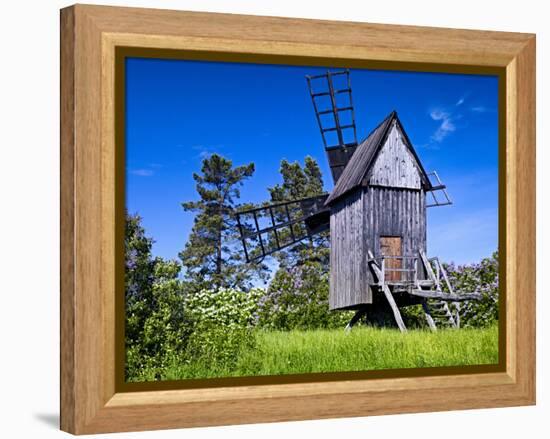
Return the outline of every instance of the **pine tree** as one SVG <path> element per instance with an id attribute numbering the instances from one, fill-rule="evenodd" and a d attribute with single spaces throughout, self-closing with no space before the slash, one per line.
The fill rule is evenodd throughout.
<path id="1" fill-rule="evenodd" d="M 145 231 L 141 224 L 141 218 L 137 215 L 126 214 L 125 241 L 125 295 L 126 323 L 125 334 L 127 348 L 139 343 L 145 320 L 153 301 L 153 288 L 155 268 L 155 262 L 152 257 L 151 250 L 153 240 L 145 236 Z"/>
<path id="2" fill-rule="evenodd" d="M 249 288 L 255 276 L 264 279 L 266 275 L 266 267 L 262 264 L 245 264 L 243 258 L 234 211 L 242 206 L 236 203 L 240 196 L 240 188 L 245 180 L 253 175 L 255 168 L 253 163 L 241 166 L 233 167 L 232 161 L 214 153 L 203 160 L 200 174 L 193 174 L 200 200 L 182 203 L 184 210 L 196 212 L 193 228 L 185 248 L 179 255 L 186 269 L 185 276 L 199 289 L 239 288 L 244 289 Z"/>
<path id="3" fill-rule="evenodd" d="M 322 174 L 319 166 L 315 159 L 310 156 L 306 156 L 303 168 L 298 161 L 291 163 L 286 160 L 281 161 L 280 171 L 283 182 L 268 189 L 270 193 L 272 203 L 296 200 L 323 194 L 323 183 Z M 328 267 L 329 247 L 328 232 L 322 232 L 309 240 L 294 245 L 287 250 L 284 250 L 277 253 L 276 257 L 280 265 L 285 268 L 302 264 L 306 261 L 317 261 Z M 290 231 L 279 231 L 280 234 L 290 233 Z M 301 230 L 297 230 L 296 235 L 300 235 Z M 303 226 L 297 225 L 296 229 Z"/>

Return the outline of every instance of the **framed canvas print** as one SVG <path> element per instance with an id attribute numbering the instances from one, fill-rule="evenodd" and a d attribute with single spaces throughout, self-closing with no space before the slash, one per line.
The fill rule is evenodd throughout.
<path id="1" fill-rule="evenodd" d="M 535 394 L 535 41 L 534 35 L 79 5 L 61 10 L 61 428 L 74 434 L 534 404 Z"/>

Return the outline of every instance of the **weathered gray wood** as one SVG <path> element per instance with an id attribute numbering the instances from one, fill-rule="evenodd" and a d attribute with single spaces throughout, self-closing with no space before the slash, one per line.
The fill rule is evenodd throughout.
<path id="1" fill-rule="evenodd" d="M 365 266 L 366 254 L 365 236 L 366 236 L 364 213 L 364 192 L 360 189 L 334 205 L 331 209 L 330 227 L 331 231 L 330 264 L 330 288 L 329 305 L 330 309 L 340 309 L 359 306 L 372 303 L 372 295 L 368 270 Z"/>
<path id="2" fill-rule="evenodd" d="M 379 151 L 363 180 L 363 185 L 330 203 L 331 211 L 330 227 L 331 231 L 330 288 L 329 306 L 332 310 L 353 308 L 372 303 L 372 286 L 377 284 L 373 274 L 366 263 L 366 249 L 371 249 L 377 257 L 380 253 L 380 237 L 401 237 L 403 255 L 417 255 L 419 251 L 426 252 L 426 207 L 422 173 L 420 166 L 412 154 L 399 124 L 388 125 L 388 134 L 382 143 Z M 420 287 L 427 278 L 424 264 L 418 264 L 416 274 L 414 274 L 414 259 L 402 260 L 402 270 L 411 270 L 401 272 L 401 280 L 412 281 L 417 279 Z M 355 166 L 355 160 L 351 159 L 348 166 Z M 359 147 L 355 153 L 361 153 Z"/>
<path id="3" fill-rule="evenodd" d="M 382 290 L 391 308 L 396 322 L 401 332 L 407 332 L 407 330 L 401 315 L 398 307 L 388 286 L 384 281 L 381 270 L 374 261 L 368 263 L 374 272 L 378 280 L 378 284 Z M 368 251 L 369 260 L 373 259 L 372 252 Z"/>
<path id="4" fill-rule="evenodd" d="M 441 263 L 437 257 L 436 259 L 441 271 L 442 276 L 445 283 L 447 287 L 449 292 L 454 295 L 454 292 L 451 284 L 448 278 L 446 271 Z M 454 321 L 457 328 L 460 328 L 460 311 L 461 307 L 459 302 L 454 302 L 453 305 L 455 309 L 455 312 L 453 316 Z"/>
<path id="5" fill-rule="evenodd" d="M 457 301 L 477 300 L 481 299 L 481 294 L 477 293 L 463 293 L 459 295 L 455 294 L 446 293 L 440 290 L 436 291 L 430 290 L 425 290 L 411 289 L 410 294 L 421 297 L 432 299 L 439 299 L 445 301 L 450 301 L 452 302 Z"/>
<path id="6" fill-rule="evenodd" d="M 453 327 L 458 328 L 460 323 L 456 320 L 454 316 L 449 307 L 449 303 L 445 302 L 451 300 L 450 296 L 458 297 L 452 293 L 446 294 L 440 290 L 440 284 L 439 277 L 440 271 L 445 272 L 438 258 L 434 258 L 438 272 L 437 276 L 434 274 L 430 260 L 427 257 L 424 252 L 420 252 L 420 255 L 424 265 L 425 265 L 429 277 L 433 280 L 435 284 L 437 289 L 446 296 L 440 298 L 445 301 L 440 303 L 446 316 L 449 322 Z M 419 292 L 424 292 L 424 294 L 428 294 L 428 292 L 424 290 L 416 290 L 417 296 Z M 452 306 L 457 306 L 459 300 L 455 299 Z M 415 290 L 410 293 L 415 295 Z M 470 299 L 463 298 L 462 300 L 468 300 Z M 452 287 L 448 290 L 452 292 Z M 450 287 L 450 281 L 447 286 Z M 467 295 L 462 295 L 460 297 L 463 297 Z M 422 296 L 426 298 L 426 295 Z"/>
<path id="7" fill-rule="evenodd" d="M 434 283 L 437 286 L 438 282 L 433 271 L 433 269 L 424 251 L 420 251 L 419 253 L 424 266 L 428 275 L 428 276 Z"/>
<path id="8" fill-rule="evenodd" d="M 437 329 L 426 300 L 422 300 L 422 306 L 426 320 L 430 329 L 435 332 Z"/>
<path id="9" fill-rule="evenodd" d="M 394 120 L 386 139 L 371 169 L 369 183 L 372 185 L 377 185 L 398 188 L 421 189 L 421 173 L 415 159 L 407 146 L 402 133 Z"/>
<path id="10" fill-rule="evenodd" d="M 407 330 L 401 315 L 398 307 L 388 286 L 384 283 L 382 283 L 381 287 L 394 315 L 395 320 L 401 332 L 407 332 Z"/>

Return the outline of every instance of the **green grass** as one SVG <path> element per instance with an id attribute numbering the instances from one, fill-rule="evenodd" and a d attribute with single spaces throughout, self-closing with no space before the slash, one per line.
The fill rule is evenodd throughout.
<path id="1" fill-rule="evenodd" d="M 336 330 L 294 331 L 287 332 L 271 331 L 255 331 L 256 342 L 254 348 L 245 347 L 230 366 L 213 364 L 206 359 L 188 364 L 176 364 L 168 367 L 162 379 L 207 378 L 229 376 L 249 376 L 310 373 L 317 372 L 361 371 L 387 369 L 488 364 L 498 363 L 498 329 L 496 325 L 485 329 L 440 330 L 434 333 L 423 330 L 411 330 L 403 335 L 397 330 L 359 327 L 348 333 L 340 329 Z"/>

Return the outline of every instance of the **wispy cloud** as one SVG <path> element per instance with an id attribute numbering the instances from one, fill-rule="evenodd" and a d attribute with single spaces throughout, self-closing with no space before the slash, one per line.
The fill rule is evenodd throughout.
<path id="1" fill-rule="evenodd" d="M 203 159 L 208 157 L 215 153 L 219 153 L 224 147 L 224 145 L 222 144 L 208 145 L 199 144 L 197 145 L 192 145 L 191 148 L 195 151 L 197 152 L 196 157 Z"/>
<path id="2" fill-rule="evenodd" d="M 432 120 L 440 122 L 439 126 L 432 135 L 430 139 L 432 143 L 441 143 L 448 135 L 456 130 L 456 126 L 453 121 L 454 121 L 453 114 L 449 112 L 442 109 L 434 109 L 430 111 L 430 116 Z"/>
<path id="3" fill-rule="evenodd" d="M 496 111 L 494 109 L 481 105 L 477 106 L 473 106 L 469 109 L 473 112 L 476 113 L 484 113 Z"/>
<path id="4" fill-rule="evenodd" d="M 469 92 L 465 92 L 454 102 L 454 106 L 451 102 L 444 106 L 433 107 L 429 112 L 429 115 L 432 120 L 438 122 L 438 125 L 434 132 L 432 133 L 428 142 L 422 146 L 429 149 L 438 149 L 440 145 L 449 135 L 457 130 L 457 121 L 462 118 L 467 110 L 464 105 L 469 100 Z M 490 110 L 483 106 L 470 106 L 469 111 L 476 113 L 482 113 Z"/>
<path id="5" fill-rule="evenodd" d="M 129 172 L 133 175 L 139 176 L 142 177 L 149 177 L 154 175 L 154 171 L 150 169 L 133 169 Z"/>

